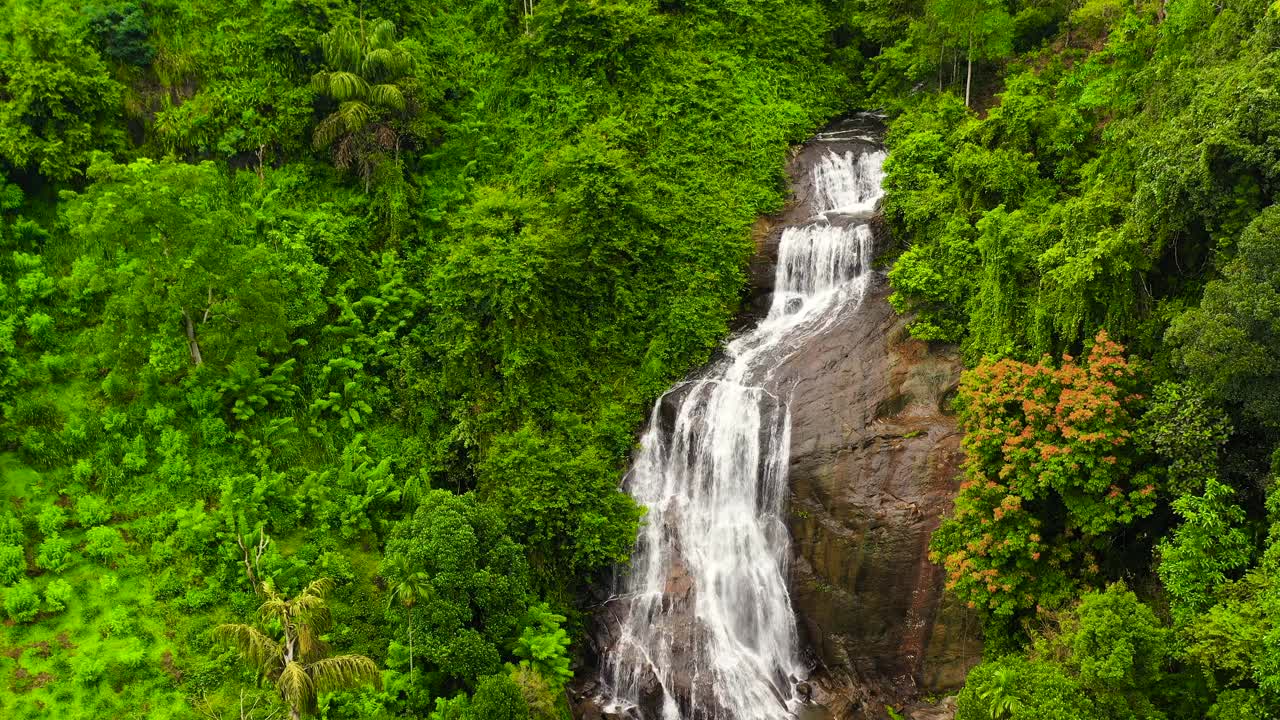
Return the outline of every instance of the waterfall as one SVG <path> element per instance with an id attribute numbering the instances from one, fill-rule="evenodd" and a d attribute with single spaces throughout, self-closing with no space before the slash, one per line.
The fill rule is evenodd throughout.
<path id="1" fill-rule="evenodd" d="M 778 249 L 774 292 L 768 313 L 754 328 L 729 341 L 721 358 L 696 377 L 671 389 L 655 406 L 625 487 L 648 510 L 628 571 L 619 577 L 613 602 L 620 604 L 619 629 L 602 668 L 603 699 L 608 711 L 649 720 L 778 720 L 791 717 L 799 705 L 792 687 L 807 675 L 786 583 L 790 539 L 784 520 L 791 419 L 784 390 L 770 386 L 772 372 L 809 338 L 858 306 L 870 282 L 873 232 L 867 223 L 881 195 L 883 151 L 838 153 L 828 149 L 811 171 L 813 218 L 783 230 Z"/>

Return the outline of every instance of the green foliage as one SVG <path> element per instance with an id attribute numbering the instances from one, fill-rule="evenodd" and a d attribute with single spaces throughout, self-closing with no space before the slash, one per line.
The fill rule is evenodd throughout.
<path id="1" fill-rule="evenodd" d="M 1280 276 L 1275 269 L 1280 261 L 1280 209 L 1270 208 L 1254 219 L 1239 237 L 1237 256 L 1223 269 L 1223 278 L 1208 282 L 1199 306 L 1179 316 L 1169 328 L 1167 338 L 1177 348 L 1175 356 L 1186 368 L 1191 378 L 1213 398 L 1230 403 L 1249 421 L 1271 426 L 1280 422 L 1280 375 L 1276 375 L 1274 359 L 1280 356 Z"/>
<path id="2" fill-rule="evenodd" d="M 3 594 L 5 612 L 11 621 L 22 623 L 27 623 L 35 619 L 39 609 L 39 598 L 33 586 L 25 581 L 9 587 Z"/>
<path id="3" fill-rule="evenodd" d="M 67 608 L 72 599 L 74 591 L 73 586 L 66 580 L 57 578 L 47 584 L 44 591 L 44 600 L 50 611 L 59 612 Z"/>
<path id="4" fill-rule="evenodd" d="M 1101 327 L 1149 352 L 1155 349 L 1168 322 L 1196 297 L 1217 256 L 1270 203 L 1265 181 L 1277 167 L 1264 138 L 1276 115 L 1269 95 L 1275 22 L 1259 2 L 1217 12 L 1190 0 L 1170 4 L 1169 20 L 1161 25 L 1154 14 L 1125 3 L 1088 3 L 1076 10 L 1076 19 L 1086 25 L 1098 20 L 1110 29 L 1081 49 L 1071 47 L 1087 35 L 1068 23 L 1058 46 L 1029 54 L 1008 66 L 997 100 L 982 118 L 965 113 L 961 103 L 947 94 L 921 96 L 890 126 L 886 211 L 903 251 L 891 273 L 896 308 L 918 312 L 912 328 L 916 337 L 963 342 L 969 361 L 990 353 L 1028 358 L 1071 350 Z M 1209 343 L 1231 324 L 1204 325 Z M 918 40 L 908 39 L 902 52 L 917 53 Z M 1056 16 L 1066 7 L 1049 5 L 1047 12 Z"/>
<path id="5" fill-rule="evenodd" d="M 522 548 L 511 540 L 497 511 L 477 501 L 473 494 L 456 495 L 439 489 L 423 494 L 412 517 L 397 524 L 386 544 L 387 580 L 396 588 L 417 572 L 430 579 L 417 592 L 414 617 L 415 653 L 447 675 L 468 679 L 496 672 L 501 666 L 502 650 L 509 639 L 519 634 L 529 592 L 529 572 Z"/>
<path id="6" fill-rule="evenodd" d="M 1170 647 L 1168 631 L 1160 623 L 1152 610 L 1121 584 L 1117 583 L 1100 592 L 1089 593 L 1061 624 L 1059 641 L 1066 651 L 1065 666 L 1071 669 L 1085 686 L 1099 693 L 1128 691 L 1153 687 L 1161 681 Z"/>
<path id="7" fill-rule="evenodd" d="M 1253 554 L 1252 540 L 1244 526 L 1245 514 L 1243 508 L 1237 503 L 1231 488 L 1211 478 L 1206 480 L 1202 495 L 1185 495 L 1173 501 L 1173 508 L 1183 521 L 1173 533 L 1162 540 L 1158 548 L 1160 578 L 1171 599 L 1172 608 L 1176 614 L 1190 614 L 1202 612 L 1210 605 L 1218 587 L 1233 574 L 1247 567 Z"/>
<path id="8" fill-rule="evenodd" d="M 26 574 L 26 560 L 24 548 L 19 545 L 0 546 L 0 585 L 7 586 L 16 582 Z"/>
<path id="9" fill-rule="evenodd" d="M 196 165 L 141 160 L 128 165 L 99 162 L 89 171 L 94 183 L 83 195 L 67 195 L 67 220 L 84 253 L 81 262 L 98 266 L 98 275 L 80 292 L 109 292 L 98 331 L 98 345 L 115 373 L 140 372 L 168 380 L 208 360 L 221 368 L 260 353 L 285 352 L 289 347 L 289 331 L 312 322 L 324 307 L 318 294 L 325 272 L 315 264 L 308 246 L 291 238 L 261 234 L 260 221 L 232 203 L 225 176 L 211 163 Z"/>
<path id="10" fill-rule="evenodd" d="M 112 564 L 120 560 L 127 551 L 124 540 L 115 528 L 104 526 L 90 528 L 85 534 L 86 543 L 83 552 L 90 557 L 95 558 L 106 564 Z"/>
<path id="11" fill-rule="evenodd" d="M 88 21 L 89 32 L 98 50 L 105 58 L 128 65 L 141 66 L 149 65 L 155 57 L 156 51 L 149 38 L 151 30 L 145 5 L 138 0 L 130 0 L 116 5 L 89 5 L 84 11 Z"/>
<path id="12" fill-rule="evenodd" d="M 1108 535 L 1151 513 L 1156 505 L 1154 477 L 1141 466 L 1142 455 L 1132 440 L 1137 405 L 1136 370 L 1123 359 L 1123 348 L 1101 332 L 1081 362 L 1067 356 L 1057 369 L 1046 362 L 1030 365 L 1007 359 L 983 364 L 964 375 L 957 400 L 958 416 L 964 428 L 965 476 L 952 514 L 934 534 L 931 555 L 948 569 L 947 589 L 986 614 L 1007 618 L 1038 605 L 1053 607 L 1071 599 L 1077 578 L 1093 580 L 1099 577 L 1099 553 L 1107 544 Z"/>
<path id="13" fill-rule="evenodd" d="M 1061 668 L 1054 664 L 1030 661 L 1016 656 L 1008 656 L 985 662 L 973 669 L 957 699 L 957 720 L 1031 720 L 1035 718 L 1071 718 L 1081 720 L 1101 720 L 1106 717 L 1083 691 L 1080 685 Z"/>
<path id="14" fill-rule="evenodd" d="M 265 624 L 279 628 L 280 638 L 273 638 L 253 626 L 241 624 L 222 624 L 213 631 L 218 639 L 234 647 L 248 664 L 264 678 L 274 683 L 279 696 L 293 717 L 316 714 L 319 694 L 349 689 L 365 684 L 377 684 L 380 678 L 376 664 L 364 655 L 330 656 L 322 637 L 331 627 L 332 619 L 325 597 L 334 583 L 321 578 L 310 583 L 296 596 L 289 598 L 279 595 L 269 583 L 262 586 L 264 601 L 258 610 Z"/>
<path id="15" fill-rule="evenodd" d="M 560 625 L 566 620 L 565 616 L 551 612 L 546 602 L 531 607 L 524 621 L 525 627 L 517 641 L 513 654 L 520 659 L 520 668 L 534 671 L 551 684 L 551 694 L 558 694 L 573 676 L 568 651 L 570 640 L 568 634 Z"/>
<path id="16" fill-rule="evenodd" d="M 1087 592 L 1074 608 L 1057 614 L 1040 625 L 1048 631 L 1034 638 L 1029 658 L 1012 655 L 989 660 L 973 670 L 958 698 L 958 718 L 998 718 L 1025 719 L 1051 717 L 1092 718 L 1128 717 L 1145 718 L 1165 717 L 1152 706 L 1151 698 L 1160 696 L 1172 658 L 1171 631 L 1160 623 L 1152 610 L 1121 584 L 1113 584 L 1104 591 Z"/>
<path id="17" fill-rule="evenodd" d="M 35 561 L 37 568 L 55 573 L 62 573 L 73 561 L 72 549 L 73 545 L 71 540 L 62 537 L 57 533 L 53 533 L 40 543 Z"/>
<path id="18" fill-rule="evenodd" d="M 495 442 L 486 464 L 480 467 L 480 490 L 496 503 L 534 552 L 535 561 L 577 572 L 583 572 L 626 561 L 629 556 L 641 513 L 630 500 L 616 491 L 617 478 L 614 464 L 590 444 L 576 455 L 571 448 L 575 438 L 546 437 L 528 426 Z M 572 418 L 560 417 L 558 425 L 567 428 L 574 427 Z"/>
<path id="19" fill-rule="evenodd" d="M 73 20 L 70 7 L 53 5 L 46 11 L 10 1 L 5 7 L 13 13 L 0 27 L 0 96 L 6 99 L 0 106 L 0 160 L 15 171 L 37 173 L 53 181 L 68 181 L 81 173 L 93 152 L 117 149 L 124 132 L 119 125 L 121 89 L 95 51 L 85 43 Z"/>
<path id="20" fill-rule="evenodd" d="M 87 494 L 76 497 L 75 506 L 75 518 L 81 527 L 88 528 L 104 524 L 111 520 L 113 513 L 108 502 L 94 495 Z"/>
<path id="21" fill-rule="evenodd" d="M 404 43 L 396 40 L 394 24 L 387 20 L 361 21 L 335 27 L 319 40 L 327 69 L 312 76 L 312 88 L 317 94 L 330 100 L 337 107 L 317 125 L 313 133 L 313 143 L 316 148 L 332 148 L 335 165 L 341 170 L 355 170 L 364 180 L 367 187 L 380 165 L 400 152 L 406 119 L 420 111 L 413 75 L 413 55 Z"/>
<path id="22" fill-rule="evenodd" d="M 506 674 L 497 674 L 481 678 L 468 710 L 463 716 L 468 720 L 529 720 L 530 716 L 528 707 L 521 692 L 521 688 Z"/>
<path id="23" fill-rule="evenodd" d="M 1202 489 L 1206 480 L 1216 475 L 1221 449 L 1229 439 L 1232 429 L 1223 412 L 1207 401 L 1198 386 L 1187 383 L 1181 384 L 1166 382 L 1155 386 L 1136 435 L 1140 444 L 1166 461 L 1169 486 L 1175 497 L 1195 493 Z"/>
<path id="24" fill-rule="evenodd" d="M 67 522 L 67 514 L 61 506 L 55 504 L 48 506 L 41 511 L 37 518 L 37 524 L 42 535 L 46 537 L 55 535 L 65 527 Z"/>

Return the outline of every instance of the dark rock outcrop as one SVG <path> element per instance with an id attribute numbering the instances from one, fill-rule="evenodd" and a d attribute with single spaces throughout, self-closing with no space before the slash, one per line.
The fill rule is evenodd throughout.
<path id="1" fill-rule="evenodd" d="M 975 616 L 944 598 L 942 569 L 928 561 L 928 539 L 949 506 L 959 483 L 960 433 L 949 407 L 962 365 L 954 348 L 932 346 L 908 337 L 906 320 L 889 307 L 887 282 L 879 274 L 856 311 L 848 312 L 786 360 L 769 383 L 791 408 L 790 477 L 791 593 L 801 632 L 815 667 L 802 692 L 812 699 L 804 720 L 851 720 L 886 717 L 885 705 L 908 709 L 907 717 L 944 719 L 955 713 L 953 700 L 934 705 L 915 704 L 920 698 L 960 687 L 968 670 L 980 660 L 981 641 Z M 742 329 L 762 317 L 769 307 L 778 243 L 784 227 L 803 224 L 813 215 L 810 169 L 826 150 L 863 152 L 873 148 L 880 129 L 873 119 L 842 124 L 797 151 L 789 165 L 794 199 L 780 216 L 760 219 L 754 230 L 757 254 L 750 268 L 752 291 L 736 326 Z M 595 705 L 590 683 L 570 689 L 577 718 L 615 720 Z M 598 616 L 590 647 L 593 655 L 610 647 L 617 623 L 607 607 Z M 681 567 L 673 567 L 667 583 L 672 603 L 688 605 L 694 591 Z M 670 425 L 674 407 L 662 406 L 658 421 Z M 880 221 L 873 219 L 880 247 L 885 243 Z"/>
<path id="2" fill-rule="evenodd" d="M 907 338 L 904 320 L 886 302 L 887 289 L 881 283 L 866 298 L 861 309 L 795 354 L 777 374 L 781 386 L 793 385 L 790 484 L 792 489 L 789 527 L 793 536 L 792 596 L 801 627 L 830 681 L 857 687 L 845 689 L 867 705 L 901 704 L 919 693 L 957 688 L 980 655 L 980 639 L 973 616 L 943 599 L 943 570 L 927 560 L 929 538 L 950 503 L 958 483 L 960 434 L 948 406 L 961 366 L 954 352 Z"/>
<path id="3" fill-rule="evenodd" d="M 906 319 L 889 307 L 887 281 L 879 274 L 858 309 L 805 343 L 777 372 L 773 383 L 789 400 L 792 416 L 790 473 L 791 499 L 789 526 L 793 537 L 792 596 L 800 625 L 818 666 L 813 683 L 834 717 L 879 717 L 885 704 L 902 707 L 919 695 L 956 688 L 980 657 L 981 641 L 974 615 L 943 597 L 943 570 L 928 561 L 928 541 L 957 490 L 961 460 L 960 433 L 949 406 L 962 366 L 956 350 L 910 339 Z M 805 214 L 805 187 L 813 157 L 834 144 L 829 141 L 808 146 L 793 159 L 790 171 L 798 190 L 795 203 L 774 227 L 794 223 Z M 757 244 L 762 267 L 776 249 L 776 240 L 765 235 Z M 757 293 L 766 294 L 771 286 L 757 273 Z M 884 228 L 878 228 L 877 246 L 885 246 Z"/>

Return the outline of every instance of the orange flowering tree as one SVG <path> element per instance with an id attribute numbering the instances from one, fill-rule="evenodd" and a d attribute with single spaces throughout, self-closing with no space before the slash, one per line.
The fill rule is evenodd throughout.
<path id="1" fill-rule="evenodd" d="M 956 403 L 964 431 L 965 475 L 951 515 L 933 535 L 930 558 L 946 567 L 948 590 L 971 606 L 997 617 L 1011 617 L 1038 604 L 1054 605 L 1071 597 L 1077 579 L 1089 580 L 1099 574 L 1098 553 L 1110 532 L 1154 511 L 1156 495 L 1155 480 L 1141 469 L 1141 453 L 1132 437 L 1141 401 L 1134 367 L 1123 358 L 1124 348 L 1101 331 L 1083 359 L 1065 356 L 1056 368 L 1047 357 L 1033 365 L 1009 359 L 986 361 L 963 376 Z"/>

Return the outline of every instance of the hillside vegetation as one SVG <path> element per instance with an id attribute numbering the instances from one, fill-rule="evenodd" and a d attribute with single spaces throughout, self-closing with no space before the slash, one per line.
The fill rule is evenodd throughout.
<path id="1" fill-rule="evenodd" d="M 331 718 L 425 717 L 485 719 L 562 716 L 572 636 L 581 629 L 580 590 L 629 554 L 642 511 L 617 488 L 637 430 L 656 394 L 709 355 L 736 309 L 756 215 L 782 206 L 786 151 L 838 113 L 850 83 L 831 65 L 826 10 L 813 1 L 657 3 L 572 0 L 418 3 L 5 0 L 0 13 L 0 424 L 0 584 L 7 621 L 0 660 L 0 715 L 15 718 L 261 718 L 314 713 Z"/>
<path id="2" fill-rule="evenodd" d="M 744 288 L 752 222 L 784 203 L 787 149 L 845 112 L 880 107 L 889 115 L 886 215 L 892 234 L 892 301 L 919 339 L 958 344 L 969 367 L 956 395 L 967 460 L 960 495 L 932 542 L 951 594 L 983 617 L 987 654 L 959 695 L 959 719 L 1266 718 L 1280 714 L 1280 216 L 1272 206 L 1280 171 L 1280 9 L 1258 0 L 488 0 L 397 3 L 391 0 L 0 0 L 0 657 L 0 715 L 7 718 L 429 718 L 433 720 L 563 719 L 590 587 L 628 556 L 644 512 L 617 488 L 648 405 L 723 339 Z"/>
<path id="3" fill-rule="evenodd" d="M 1280 490 L 1277 486 L 1280 391 L 1280 217 L 1273 205 L 1280 176 L 1280 12 L 1266 2 L 999 2 L 931 0 L 890 30 L 866 73 L 882 103 L 898 111 L 890 131 L 886 210 L 899 246 L 890 278 L 895 308 L 915 314 L 911 333 L 922 339 L 959 343 L 969 366 L 956 399 L 967 461 L 954 511 L 933 538 L 932 557 L 946 567 L 949 591 L 985 618 L 987 654 L 959 697 L 959 718 L 1264 718 L 1280 716 Z M 966 106 L 964 69 L 971 58 L 979 68 Z"/>

